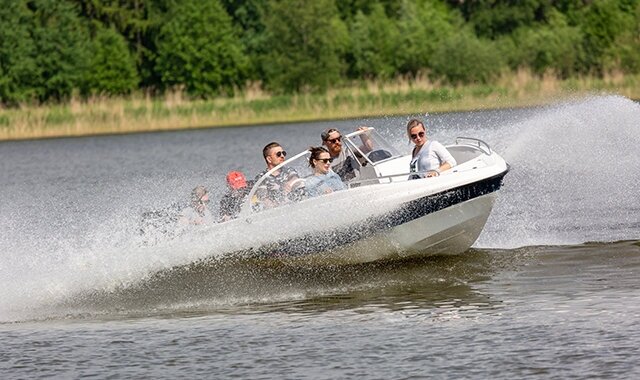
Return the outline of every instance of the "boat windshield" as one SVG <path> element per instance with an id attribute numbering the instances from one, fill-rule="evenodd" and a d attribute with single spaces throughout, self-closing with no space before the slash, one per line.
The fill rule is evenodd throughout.
<path id="1" fill-rule="evenodd" d="M 389 144 L 374 128 L 370 127 L 365 130 L 359 130 L 349 134 L 346 137 L 346 146 L 351 152 L 353 154 L 363 158 L 360 161 L 374 165 L 381 162 L 402 156 L 391 144 Z"/>

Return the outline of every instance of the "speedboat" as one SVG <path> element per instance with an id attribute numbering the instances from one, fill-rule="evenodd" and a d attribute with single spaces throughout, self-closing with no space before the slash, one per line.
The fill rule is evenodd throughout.
<path id="1" fill-rule="evenodd" d="M 249 247 L 243 250 L 249 257 L 266 258 L 313 264 L 351 264 L 402 259 L 422 256 L 459 254 L 469 249 L 479 236 L 489 216 L 504 178 L 509 169 L 505 160 L 480 139 L 458 136 L 454 144 L 446 146 L 457 162 L 456 166 L 436 177 L 412 179 L 409 172 L 411 156 L 401 154 L 373 128 L 344 135 L 343 151 L 357 163 L 355 177 L 347 182 L 348 189 L 329 193 L 318 197 L 305 197 L 303 183 L 296 196 L 276 207 L 263 209 L 256 198 L 257 189 L 267 176 L 285 166 L 295 168 L 301 179 L 313 174 L 308 165 L 309 151 L 303 151 L 270 170 L 258 179 L 247 197 L 238 218 L 225 223 L 240 224 L 236 227 L 261 232 L 258 237 L 253 236 Z M 365 149 L 362 143 L 366 137 L 373 149 Z"/>

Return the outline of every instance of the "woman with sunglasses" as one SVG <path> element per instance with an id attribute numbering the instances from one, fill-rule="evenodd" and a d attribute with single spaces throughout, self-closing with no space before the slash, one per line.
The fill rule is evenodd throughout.
<path id="1" fill-rule="evenodd" d="M 309 197 L 314 197 L 336 191 L 343 190 L 347 188 L 340 178 L 331 168 L 332 159 L 328 150 L 324 147 L 311 147 L 309 150 L 311 153 L 309 160 L 309 165 L 313 168 L 314 172 L 313 175 L 305 179 L 305 184 L 306 192 Z"/>
<path id="2" fill-rule="evenodd" d="M 412 158 L 410 164 L 410 173 L 416 173 L 411 175 L 411 179 L 439 176 L 441 172 L 450 169 L 456 165 L 456 161 L 450 153 L 441 143 L 432 140 L 428 141 L 426 134 L 426 130 L 423 122 L 417 119 L 411 119 L 407 125 L 407 133 L 409 138 L 415 145 L 412 151 Z"/>

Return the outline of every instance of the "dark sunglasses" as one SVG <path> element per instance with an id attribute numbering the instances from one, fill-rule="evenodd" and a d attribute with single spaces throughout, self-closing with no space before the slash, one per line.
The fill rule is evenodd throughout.
<path id="1" fill-rule="evenodd" d="M 286 157 L 287 153 L 287 152 L 283 150 L 284 151 L 280 151 L 276 152 L 276 156 L 279 157 Z"/>
<path id="2" fill-rule="evenodd" d="M 331 163 L 332 163 L 333 159 L 334 158 L 330 158 L 326 159 L 317 159 L 315 160 L 320 161 L 324 163 L 324 164 Z"/>
<path id="3" fill-rule="evenodd" d="M 419 137 L 422 138 L 425 136 L 425 132 L 420 132 L 417 134 L 412 134 L 410 135 L 412 139 L 415 139 Z"/>
<path id="4" fill-rule="evenodd" d="M 331 139 L 327 139 L 326 141 L 331 143 L 334 144 L 341 141 L 342 137 L 343 136 L 341 136 Z"/>

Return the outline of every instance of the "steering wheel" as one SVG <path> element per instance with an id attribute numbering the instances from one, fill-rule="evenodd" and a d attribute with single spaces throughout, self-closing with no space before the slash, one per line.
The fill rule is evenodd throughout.
<path id="1" fill-rule="evenodd" d="M 372 162 L 376 162 L 392 157 L 392 155 L 389 151 L 382 149 L 377 149 L 379 150 L 374 150 L 367 154 L 367 158 Z"/>

